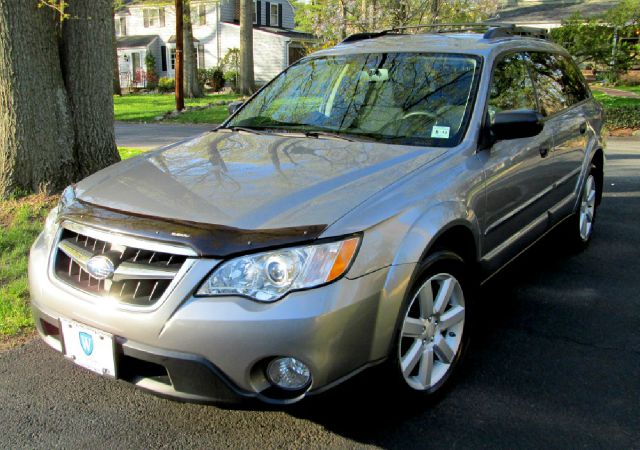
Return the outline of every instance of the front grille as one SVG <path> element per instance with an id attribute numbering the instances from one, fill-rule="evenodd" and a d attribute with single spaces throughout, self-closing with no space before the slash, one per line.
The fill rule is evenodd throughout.
<path id="1" fill-rule="evenodd" d="M 59 238 L 54 264 L 54 273 L 58 279 L 75 288 L 94 295 L 112 299 L 124 304 L 140 306 L 150 306 L 157 302 L 163 295 L 186 260 L 186 256 L 127 246 L 98 239 L 64 228 Z M 89 274 L 88 261 L 99 255 L 104 255 L 113 263 L 114 271 L 107 279 L 99 279 Z"/>

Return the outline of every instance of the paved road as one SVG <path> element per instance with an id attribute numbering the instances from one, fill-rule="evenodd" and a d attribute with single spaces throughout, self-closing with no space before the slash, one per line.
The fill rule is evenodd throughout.
<path id="1" fill-rule="evenodd" d="M 213 129 L 216 125 L 176 124 L 143 124 L 120 122 L 116 122 L 115 126 L 116 140 L 118 146 L 143 149 L 152 149 L 161 146 L 170 144 L 205 132 Z"/>
<path id="2" fill-rule="evenodd" d="M 0 355 L 0 446 L 5 448 L 102 447 L 128 448 L 201 447 L 304 448 L 308 447 L 337 448 L 372 446 L 388 448 L 640 448 L 640 145 L 634 140 L 615 140 L 609 160 L 605 200 L 599 212 L 595 241 L 587 252 L 574 255 L 562 249 L 562 240 L 557 234 L 534 248 L 483 290 L 478 328 L 466 368 L 454 389 L 438 403 L 411 408 L 386 396 L 384 383 L 374 378 L 360 377 L 325 395 L 284 410 L 258 409 L 223 409 L 218 407 L 178 403 L 151 396 L 122 383 L 107 381 L 73 366 L 37 340 Z"/>

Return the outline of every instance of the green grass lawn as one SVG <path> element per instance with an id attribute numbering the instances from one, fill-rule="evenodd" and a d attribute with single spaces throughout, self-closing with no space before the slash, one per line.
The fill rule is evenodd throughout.
<path id="1" fill-rule="evenodd" d="M 59 196 L 30 195 L 19 199 L 0 200 L 0 336 L 8 336 L 15 335 L 22 331 L 32 329 L 33 325 L 29 308 L 29 298 L 27 274 L 27 260 L 30 247 L 42 229 L 48 211 L 56 205 Z M 143 150 L 132 148 L 119 148 L 121 158 L 126 159 L 141 154 Z"/>
<path id="2" fill-rule="evenodd" d="M 57 197 L 49 197 L 41 195 L 35 195 L 16 200 L 0 201 L 0 267 L 0 335 L 14 335 L 25 329 L 31 329 L 33 325 L 29 308 L 29 297 L 27 275 L 27 258 L 30 247 L 42 228 L 44 220 L 48 212 L 57 202 Z"/>
<path id="3" fill-rule="evenodd" d="M 640 94 L 640 85 L 632 86 L 626 86 L 622 85 L 624 86 L 618 86 L 614 87 L 614 89 L 618 89 L 636 93 L 639 94 Z"/>
<path id="4" fill-rule="evenodd" d="M 118 150 L 120 154 L 121 159 L 124 160 L 138 155 L 145 152 L 145 150 L 143 150 L 135 148 L 119 147 Z"/>
<path id="5" fill-rule="evenodd" d="M 114 96 L 115 121 L 148 122 L 153 122 L 154 118 L 171 111 L 175 110 L 175 96 L 171 94 L 130 94 L 132 95 Z M 187 112 L 169 121 L 180 123 L 221 123 L 227 116 L 227 105 L 197 111 Z M 197 99 L 185 99 L 185 106 L 200 106 L 222 100 L 236 100 L 240 96 L 233 94 L 216 94 Z"/>
<path id="6" fill-rule="evenodd" d="M 617 97 L 608 95 L 598 91 L 593 90 L 594 97 L 606 107 L 611 108 L 616 107 L 639 106 L 640 104 L 640 99 L 629 98 L 623 97 Z"/>

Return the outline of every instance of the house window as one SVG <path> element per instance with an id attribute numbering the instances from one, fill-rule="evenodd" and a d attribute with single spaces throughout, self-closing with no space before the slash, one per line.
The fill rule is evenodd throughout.
<path id="1" fill-rule="evenodd" d="M 145 28 L 156 27 L 165 27 L 165 19 L 164 8 L 144 8 L 143 11 L 143 19 Z"/>
<path id="2" fill-rule="evenodd" d="M 171 70 L 175 70 L 176 55 L 176 51 L 175 47 L 170 49 L 170 64 Z"/>
<path id="3" fill-rule="evenodd" d="M 270 21 L 269 23 L 273 26 L 279 26 L 279 5 L 277 4 L 270 4 L 270 12 L 269 10 L 270 17 Z"/>
<path id="4" fill-rule="evenodd" d="M 206 4 L 199 4 L 194 6 L 194 9 L 192 9 L 192 14 L 191 19 L 193 24 L 200 26 L 206 25 Z"/>
<path id="5" fill-rule="evenodd" d="M 200 44 L 197 47 L 197 66 L 200 70 L 205 68 L 205 54 L 204 45 Z"/>
<path id="6" fill-rule="evenodd" d="M 126 36 L 127 32 L 126 31 L 126 18 L 124 17 L 116 17 L 115 20 L 115 28 L 116 36 Z"/>
<path id="7" fill-rule="evenodd" d="M 161 46 L 161 68 L 162 72 L 166 72 L 167 70 L 167 47 L 165 46 Z"/>

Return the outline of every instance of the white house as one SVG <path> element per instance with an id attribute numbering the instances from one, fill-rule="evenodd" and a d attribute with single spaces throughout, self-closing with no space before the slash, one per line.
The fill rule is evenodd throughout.
<path id="1" fill-rule="evenodd" d="M 123 85 L 144 85 L 145 73 L 145 56 L 150 52 L 155 56 L 157 76 L 162 77 L 174 77 L 175 59 L 175 9 L 171 1 L 145 0 L 129 0 L 115 14 L 119 66 Z M 254 0 L 254 68 L 256 83 L 261 84 L 266 83 L 292 63 L 304 56 L 304 44 L 313 41 L 312 35 L 295 31 L 294 8 L 288 0 Z M 217 67 L 231 48 L 239 48 L 239 0 L 191 0 L 191 9 L 194 44 L 197 50 L 198 68 L 210 68 Z"/>

